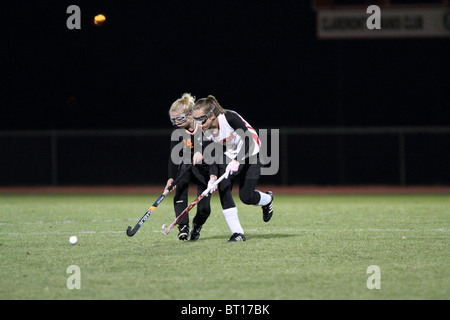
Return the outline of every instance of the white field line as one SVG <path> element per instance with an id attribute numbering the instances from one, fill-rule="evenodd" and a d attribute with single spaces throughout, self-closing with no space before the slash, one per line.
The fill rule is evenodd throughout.
<path id="1" fill-rule="evenodd" d="M 431 232 L 447 232 L 450 230 L 447 228 L 442 228 L 420 229 L 411 229 L 389 228 L 355 228 L 351 229 L 347 228 L 339 229 L 319 229 L 297 228 L 299 229 L 293 228 L 282 228 L 278 229 L 269 229 L 271 230 L 263 229 L 245 229 L 245 231 L 256 232 L 264 232 L 268 233 L 283 232 Z"/>
<path id="2" fill-rule="evenodd" d="M 332 232 L 407 232 L 428 232 L 445 233 L 449 231 L 449 228 L 414 229 L 404 229 L 388 228 L 384 229 L 380 228 L 366 228 L 344 229 L 315 229 L 301 228 L 297 229 L 293 228 L 281 228 L 279 229 L 247 229 L 244 231 L 249 232 L 275 233 L 279 232 L 284 233 L 302 233 L 325 232 L 323 233 Z M 78 234 L 76 235 L 85 234 L 125 234 L 125 227 L 124 230 L 111 230 L 95 231 L 89 230 L 73 231 L 62 231 L 40 232 L 0 232 L 0 235 L 20 236 L 33 235 L 61 235 Z M 205 233 L 213 233 L 222 232 L 226 229 L 218 229 L 214 228 L 202 231 Z M 150 229 L 148 230 L 142 230 L 141 233 L 144 232 L 160 233 L 162 231 L 158 229 Z"/>
<path id="3" fill-rule="evenodd" d="M 9 225 L 33 225 L 54 224 L 66 224 L 75 223 L 78 221 L 69 220 L 65 220 L 61 221 L 58 220 L 54 221 L 35 221 L 29 222 L 25 221 L 11 222 L 0 222 L 0 226 L 4 225 L 8 226 Z M 111 223 L 116 222 L 131 221 L 134 219 L 126 219 L 128 220 L 120 219 L 95 219 L 90 221 L 93 223 Z"/>
<path id="4" fill-rule="evenodd" d="M 77 234 L 75 235 L 86 234 L 121 234 L 121 233 L 125 234 L 125 230 L 121 231 L 107 230 L 105 231 L 73 231 L 61 232 L 57 231 L 53 232 L 0 232 L 0 235 L 21 236 L 32 235 L 69 235 Z"/>
<path id="5" fill-rule="evenodd" d="M 303 232 L 316 231 L 328 231 L 332 232 L 343 231 L 378 231 L 382 232 L 419 231 L 438 231 L 445 232 L 449 230 L 448 228 L 415 229 L 403 228 L 351 228 L 335 229 L 305 228 L 283 228 L 269 229 L 263 228 L 259 229 L 255 228 L 246 228 L 247 231 L 279 232 L 292 232 L 299 231 Z M 69 220 L 65 220 L 61 221 L 29 221 L 7 222 L 0 222 L 0 226 L 28 225 L 40 225 L 47 224 L 51 225 L 60 224 L 65 224 L 78 223 L 77 221 Z M 136 222 L 136 219 L 133 219 L 94 219 L 89 222 L 94 223 L 105 223 L 128 222 Z M 221 231 L 216 228 L 209 228 L 206 230 L 214 232 Z M 159 232 L 161 230 L 152 230 L 155 232 Z M 92 231 L 86 231 L 87 234 Z"/>

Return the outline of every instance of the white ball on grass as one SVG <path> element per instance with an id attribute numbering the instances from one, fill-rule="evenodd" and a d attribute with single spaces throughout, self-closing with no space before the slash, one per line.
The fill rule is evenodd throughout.
<path id="1" fill-rule="evenodd" d="M 69 242 L 73 245 L 76 244 L 78 240 L 76 236 L 72 236 L 69 238 Z"/>

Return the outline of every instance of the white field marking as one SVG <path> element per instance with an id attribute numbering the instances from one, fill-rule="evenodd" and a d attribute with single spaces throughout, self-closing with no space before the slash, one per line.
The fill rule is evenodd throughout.
<path id="1" fill-rule="evenodd" d="M 370 228 L 338 229 L 326 229 L 290 228 L 268 229 L 244 228 L 244 231 L 249 232 L 254 232 L 273 233 L 280 232 L 284 233 L 293 232 L 447 232 L 450 230 L 447 228 L 442 228 L 420 229 L 416 229 L 384 228 Z M 213 228 L 203 229 L 202 232 L 217 232 L 224 231 L 221 229 Z"/>
<path id="2" fill-rule="evenodd" d="M 65 235 L 72 234 L 76 233 L 77 235 L 80 234 L 118 234 L 125 233 L 125 231 L 123 231 L 105 230 L 107 231 L 73 231 L 57 232 L 59 231 L 53 232 L 0 232 L 0 235 L 23 236 L 30 235 Z"/>
<path id="3" fill-rule="evenodd" d="M 4 222 L 0 222 L 0 226 L 5 225 L 33 225 L 52 224 L 66 224 L 77 223 L 77 221 L 72 220 L 68 220 L 60 221 L 56 220 L 57 221 L 30 221 Z M 137 219 L 133 219 L 129 218 L 130 219 L 95 219 L 90 221 L 90 222 L 95 223 L 104 223 L 123 222 L 134 221 Z"/>
<path id="4" fill-rule="evenodd" d="M 85 234 L 87 235 L 92 234 L 125 234 L 127 230 L 113 230 L 95 231 L 87 230 L 79 231 L 73 230 L 71 231 L 62 231 L 40 232 L 0 232 L 0 235 L 18 236 L 37 235 L 69 235 L 78 234 L 76 235 Z M 144 230 L 140 232 L 143 233 L 148 232 L 157 233 L 161 233 L 161 230 L 148 230 L 146 231 Z"/>
<path id="5" fill-rule="evenodd" d="M 243 231 L 250 232 L 275 233 L 279 232 L 284 233 L 295 233 L 304 232 L 308 233 L 315 232 L 382 232 L 442 232 L 444 233 L 450 230 L 447 228 L 415 229 L 403 229 L 389 228 L 385 229 L 377 228 L 366 228 L 344 229 L 315 229 L 301 228 L 297 229 L 293 228 L 268 229 L 250 229 L 250 228 Z M 52 235 L 81 234 L 121 234 L 125 233 L 125 230 L 115 230 L 93 231 L 87 230 L 79 231 L 75 231 L 70 231 L 37 232 L 0 232 L 0 235 L 22 236 L 31 235 Z M 225 229 L 212 228 L 203 230 L 201 232 L 212 233 L 223 232 Z M 161 233 L 161 229 L 151 229 L 147 230 L 142 230 L 141 233 L 144 232 Z"/>

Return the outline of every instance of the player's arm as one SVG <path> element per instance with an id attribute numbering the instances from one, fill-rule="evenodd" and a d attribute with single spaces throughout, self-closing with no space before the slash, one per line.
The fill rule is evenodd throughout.
<path id="1" fill-rule="evenodd" d="M 193 141 L 194 141 L 193 150 L 194 154 L 193 155 L 192 162 L 194 166 L 199 163 L 205 163 L 209 164 L 213 162 L 214 155 L 209 154 L 204 152 L 204 151 L 213 141 L 206 138 L 203 132 L 204 131 L 199 130 L 195 135 Z"/>
<path id="2" fill-rule="evenodd" d="M 164 189 L 165 190 L 170 187 L 176 177 L 178 170 L 178 165 L 175 164 L 172 160 L 171 154 L 173 149 L 179 142 L 175 141 L 171 141 L 169 157 L 168 162 L 168 179 L 166 185 Z"/>

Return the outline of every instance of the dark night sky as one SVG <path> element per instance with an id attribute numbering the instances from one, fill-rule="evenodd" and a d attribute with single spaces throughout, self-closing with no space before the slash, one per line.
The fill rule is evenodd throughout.
<path id="1" fill-rule="evenodd" d="M 316 39 L 315 16 L 309 1 L 297 0 L 270 1 L 266 0 L 248 0 L 206 1 L 202 0 L 118 1 L 18 1 L 0 4 L 2 46 L 1 44 L 0 130 L 85 128 L 96 129 L 137 128 L 167 128 L 170 124 L 167 115 L 169 105 L 185 91 L 200 98 L 213 93 L 224 107 L 238 111 L 257 128 L 339 126 L 426 126 L 450 125 L 450 39 L 320 41 Z M 81 6 L 82 30 L 66 29 L 67 7 L 72 4 Z M 92 20 L 96 13 L 103 13 L 108 20 L 102 28 L 92 25 Z"/>

